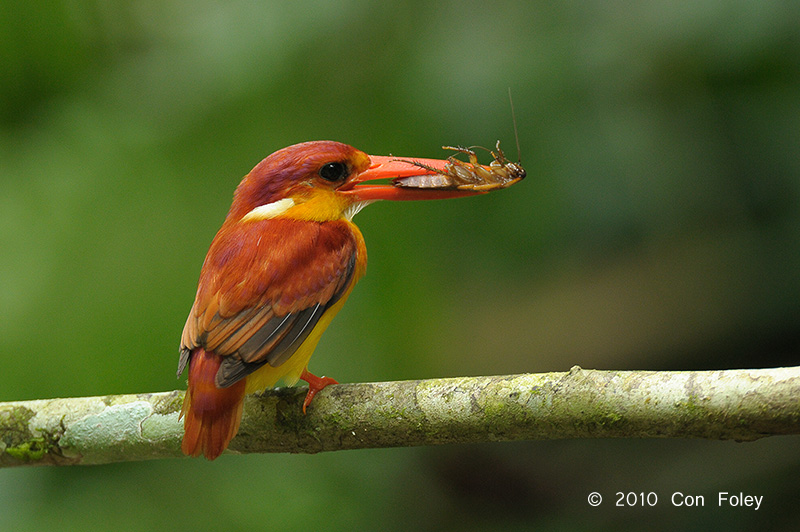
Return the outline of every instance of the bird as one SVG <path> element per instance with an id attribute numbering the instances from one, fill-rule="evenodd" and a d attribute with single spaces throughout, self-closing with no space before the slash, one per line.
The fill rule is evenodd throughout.
<path id="1" fill-rule="evenodd" d="M 396 186 L 403 180 L 431 174 L 446 174 L 447 160 L 402 158 L 387 156 L 371 156 L 347 144 L 331 141 L 310 141 L 283 148 L 266 157 L 246 175 L 236 189 L 229 212 L 212 241 L 201 269 L 196 294 L 182 333 L 177 374 L 181 376 L 188 366 L 188 384 L 180 416 L 185 420 L 181 450 L 186 455 L 214 460 L 223 453 L 239 429 L 245 395 L 275 386 L 279 380 L 290 386 L 302 379 L 310 385 L 302 407 L 304 414 L 315 395 L 327 385 L 338 383 L 332 378 L 315 376 L 308 371 L 309 360 L 322 335 L 366 270 L 367 255 L 364 238 L 352 219 L 365 206 L 378 200 L 406 200 L 439 199 L 476 195 L 483 192 L 450 188 L 421 188 Z M 373 183 L 377 180 L 394 180 L 387 183 Z"/>

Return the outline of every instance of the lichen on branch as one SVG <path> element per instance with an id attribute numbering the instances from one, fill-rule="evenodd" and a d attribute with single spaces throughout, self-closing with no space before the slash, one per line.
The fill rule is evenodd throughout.
<path id="1" fill-rule="evenodd" d="M 568 372 L 335 385 L 322 391 L 303 416 L 301 408 L 306 388 L 278 388 L 247 397 L 239 433 L 230 444 L 229 453 L 291 452 L 302 453 L 367 448 L 563 438 L 696 438 L 749 441 L 767 436 L 800 434 L 800 367 L 764 369 L 680 372 L 584 370 L 576 366 Z M 184 392 L 171 392 L 0 403 L 0 467 L 31 465 L 75 465 L 181 457 L 182 422 L 178 419 Z"/>

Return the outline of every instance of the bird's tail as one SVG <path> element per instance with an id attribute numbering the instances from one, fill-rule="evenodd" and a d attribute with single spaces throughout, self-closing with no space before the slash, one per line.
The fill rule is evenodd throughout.
<path id="1" fill-rule="evenodd" d="M 181 414 L 184 418 L 184 435 L 181 448 L 184 454 L 196 457 L 202 453 L 209 461 L 217 458 L 226 448 L 238 431 L 242 413 L 243 400 L 245 395 L 245 380 L 243 379 L 226 388 L 216 388 L 215 377 L 222 361 L 222 357 L 198 347 L 191 355 L 189 366 L 188 385 Z"/>

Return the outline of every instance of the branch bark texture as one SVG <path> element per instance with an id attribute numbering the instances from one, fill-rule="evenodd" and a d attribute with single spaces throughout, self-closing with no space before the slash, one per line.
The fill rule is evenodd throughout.
<path id="1" fill-rule="evenodd" d="M 300 411 L 306 388 L 279 388 L 246 398 L 241 429 L 230 445 L 228 453 L 253 453 L 276 452 L 311 453 L 336 450 L 457 443 L 574 438 L 696 438 L 749 441 L 767 436 L 800 434 L 800 367 L 767 369 L 682 372 L 611 371 L 584 370 L 576 366 L 568 372 L 485 377 L 470 377 L 329 386 L 316 397 L 305 416 Z M 73 465 L 181 457 L 182 422 L 178 418 L 184 392 L 172 392 L 0 403 L 0 467 L 27 465 Z"/>

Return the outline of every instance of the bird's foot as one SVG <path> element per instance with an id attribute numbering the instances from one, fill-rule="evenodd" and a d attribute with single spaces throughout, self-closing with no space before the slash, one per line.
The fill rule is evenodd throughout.
<path id="1" fill-rule="evenodd" d="M 302 409 L 304 414 L 306 413 L 306 409 L 318 392 L 330 384 L 338 384 L 337 381 L 329 377 L 318 377 L 310 373 L 305 368 L 302 374 L 301 373 L 300 379 L 306 381 L 309 385 L 309 390 L 304 401 Z"/>

